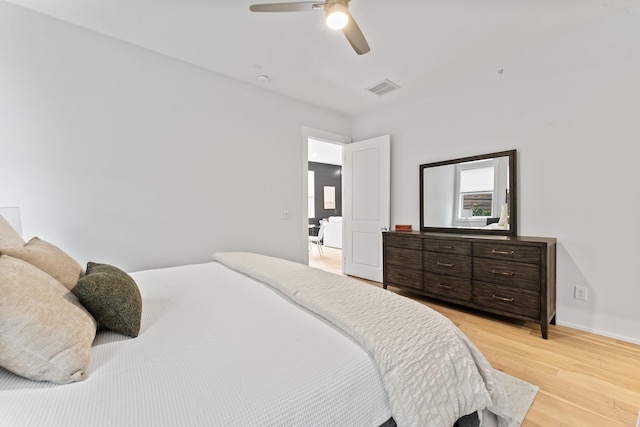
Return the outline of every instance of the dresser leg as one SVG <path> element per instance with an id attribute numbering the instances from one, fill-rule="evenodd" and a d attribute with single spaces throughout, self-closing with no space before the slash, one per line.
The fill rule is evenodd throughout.
<path id="1" fill-rule="evenodd" d="M 383 283 L 383 289 L 387 289 L 387 284 L 385 283 Z"/>
<path id="2" fill-rule="evenodd" d="M 556 325 L 556 316 L 554 315 L 550 322 L 551 325 Z"/>
<path id="3" fill-rule="evenodd" d="M 543 339 L 547 339 L 548 337 L 548 325 L 546 322 L 542 322 L 540 325 L 542 337 Z"/>

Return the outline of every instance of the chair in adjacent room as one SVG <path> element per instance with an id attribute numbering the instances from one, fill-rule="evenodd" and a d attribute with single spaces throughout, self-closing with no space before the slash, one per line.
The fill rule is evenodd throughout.
<path id="1" fill-rule="evenodd" d="M 312 247 L 312 245 L 316 245 L 319 254 L 322 256 L 322 246 L 321 242 L 323 238 L 324 234 L 324 229 L 327 221 L 321 220 L 319 230 L 316 236 L 308 236 L 309 240 L 309 250 L 311 253 Z"/>

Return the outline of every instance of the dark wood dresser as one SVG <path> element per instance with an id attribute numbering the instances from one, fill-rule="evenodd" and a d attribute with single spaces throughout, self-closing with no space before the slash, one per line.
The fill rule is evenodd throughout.
<path id="1" fill-rule="evenodd" d="M 437 299 L 512 318 L 540 323 L 542 337 L 546 339 L 548 335 L 548 323 L 555 324 L 556 306 L 556 238 L 456 235 L 420 232 L 390 232 L 383 233 L 383 252 L 384 260 L 383 287 L 391 286 L 425 295 Z"/>

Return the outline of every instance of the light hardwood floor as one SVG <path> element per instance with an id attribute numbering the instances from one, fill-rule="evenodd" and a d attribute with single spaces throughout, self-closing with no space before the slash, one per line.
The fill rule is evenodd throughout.
<path id="1" fill-rule="evenodd" d="M 524 422 L 523 427 L 575 426 L 580 427 L 599 427 L 620 426 L 635 427 L 640 405 L 640 346 L 558 325 L 550 325 L 548 340 L 542 340 L 538 324 L 514 321 L 486 314 L 482 314 L 393 289 L 434 309 L 450 319 L 474 342 L 495 368 L 539 386 L 540 390 Z M 315 247 L 310 254 L 310 266 L 341 274 L 341 250 L 325 247 L 323 256 L 319 256 Z M 381 284 L 367 282 L 377 286 Z"/>

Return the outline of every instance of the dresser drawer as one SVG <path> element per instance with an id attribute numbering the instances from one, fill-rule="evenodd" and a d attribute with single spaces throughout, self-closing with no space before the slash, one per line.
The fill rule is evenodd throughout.
<path id="1" fill-rule="evenodd" d="M 472 261 L 471 257 L 461 255 L 457 255 L 433 252 L 423 252 L 423 270 L 434 273 L 448 275 L 470 279 L 472 271 Z"/>
<path id="2" fill-rule="evenodd" d="M 472 252 L 471 242 L 467 242 L 451 241 L 435 239 L 424 239 L 422 243 L 422 249 L 426 251 L 470 256 Z"/>
<path id="3" fill-rule="evenodd" d="M 427 272 L 425 271 L 423 279 L 423 290 L 430 293 L 462 301 L 471 301 L 472 297 L 472 293 L 471 280 L 452 276 L 441 275 Z"/>
<path id="4" fill-rule="evenodd" d="M 533 246 L 484 243 L 473 243 L 473 256 L 492 259 L 504 260 L 538 264 L 540 261 L 540 248 Z"/>
<path id="5" fill-rule="evenodd" d="M 415 289 L 422 290 L 422 271 L 399 266 L 391 265 L 385 263 L 383 272 L 385 284 L 397 285 L 402 287 L 406 287 Z"/>
<path id="6" fill-rule="evenodd" d="M 515 262 L 475 258 L 473 266 L 473 279 L 481 282 L 493 283 L 518 289 L 526 289 L 534 291 L 539 291 L 540 287 L 540 274 L 538 265 L 519 262 Z"/>
<path id="7" fill-rule="evenodd" d="M 473 302 L 477 304 L 497 310 L 520 315 L 532 318 L 538 318 L 540 314 L 540 301 L 539 294 L 534 292 L 521 291 L 508 287 L 474 281 L 473 284 Z"/>
<path id="8" fill-rule="evenodd" d="M 384 250 L 384 261 L 386 264 L 390 264 L 398 266 L 402 266 L 419 269 L 422 269 L 422 251 L 392 247 L 386 247 Z"/>
<path id="9" fill-rule="evenodd" d="M 413 237 L 393 235 L 389 234 L 383 234 L 384 244 L 391 247 L 411 249 L 418 250 L 422 250 L 422 239 Z"/>

